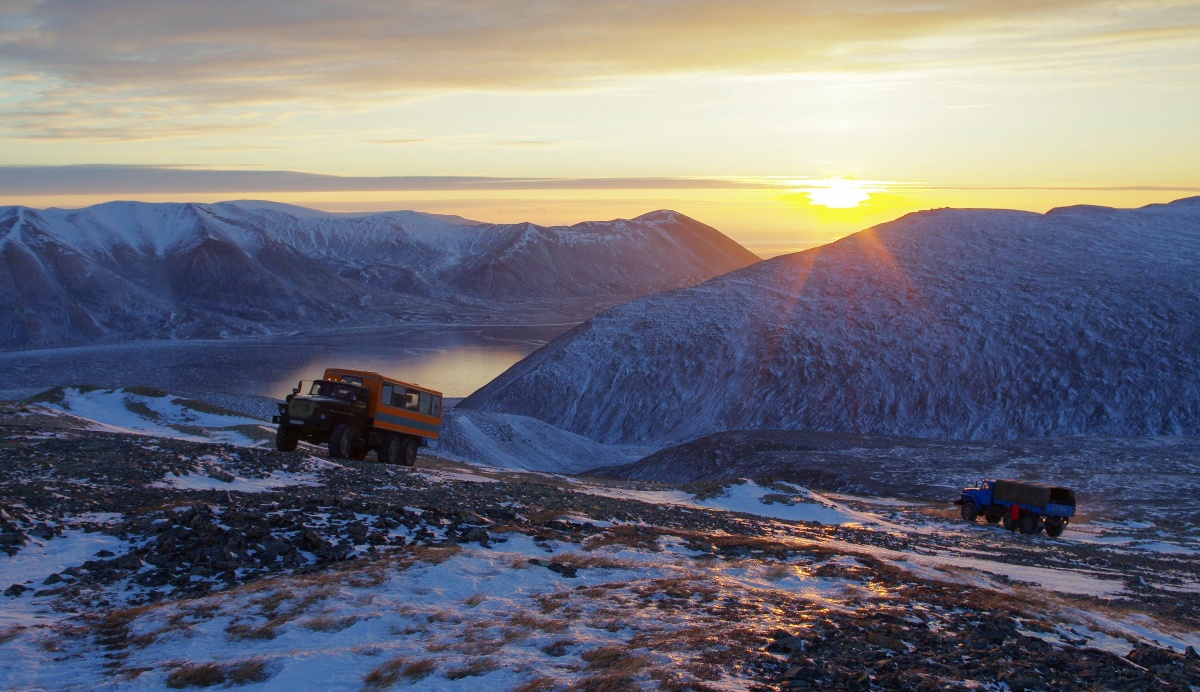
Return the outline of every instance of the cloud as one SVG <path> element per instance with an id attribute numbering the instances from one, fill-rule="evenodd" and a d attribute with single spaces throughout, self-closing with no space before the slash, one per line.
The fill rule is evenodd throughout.
<path id="1" fill-rule="evenodd" d="M 680 73 L 760 74 L 850 70 L 887 70 L 962 59 L 992 66 L 1054 55 L 1064 60 L 1098 50 L 1162 50 L 1163 40 L 1196 41 L 1200 12 L 1192 0 L 1150 0 L 1116 3 L 1106 0 L 774 0 L 337 0 L 272 3 L 219 0 L 196 2 L 149 0 L 9 0 L 0 21 L 0 75 L 26 83 L 25 98 L 1 99 L 0 125 L 11 133 L 42 137 L 129 138 L 133 121 L 149 136 L 187 118 L 237 118 L 224 110 L 273 103 L 297 103 L 332 108 L 398 95 L 470 89 L 559 89 L 585 87 L 630 77 Z M 267 127 L 269 123 L 249 117 L 235 127 Z M 125 111 L 102 108 L 116 102 Z"/>
<path id="2" fill-rule="evenodd" d="M 396 176 L 362 177 L 323 175 L 289 171 L 261 171 L 193 168 L 167 166 L 75 165 L 71 166 L 0 166 L 0 188 L 7 195 L 69 195 L 188 194 L 235 192 L 335 192 L 481 190 L 543 190 L 564 189 L 619 190 L 642 189 L 748 189 L 777 187 L 773 182 L 726 179 L 694 178 L 515 178 L 472 176 Z"/>
<path id="3" fill-rule="evenodd" d="M 529 190 L 778 190 L 792 195 L 830 189 L 829 180 L 776 177 L 742 178 L 633 177 L 615 178 L 533 178 L 470 176 L 337 176 L 288 171 L 218 169 L 178 166 L 99 165 L 73 165 L 69 166 L 0 166 L 0 188 L 7 196 L 80 195 L 130 195 L 240 193 L 472 191 Z M 896 181 L 857 181 L 870 191 L 999 191 L 1004 190 L 1200 192 L 1197 186 L 948 186 Z"/>

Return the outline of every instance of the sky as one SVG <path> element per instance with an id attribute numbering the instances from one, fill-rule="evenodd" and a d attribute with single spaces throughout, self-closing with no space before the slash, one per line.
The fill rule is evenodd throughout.
<path id="1" fill-rule="evenodd" d="M 718 228 L 762 256 L 804 249 L 916 210 L 949 206 L 1044 210 L 1072 204 L 1135 206 L 1200 195 L 1200 2 L 1065 0 L 792 0 L 423 0 L 337 0 L 277 2 L 154 0 L 3 0 L 0 4 L 0 204 L 76 207 L 113 199 L 181 201 L 263 198 L 336 211 L 415 209 L 496 222 L 567 223 L 632 216 L 669 207 Z"/>

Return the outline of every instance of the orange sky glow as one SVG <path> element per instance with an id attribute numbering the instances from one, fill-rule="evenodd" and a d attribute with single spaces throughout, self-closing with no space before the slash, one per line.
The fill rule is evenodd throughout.
<path id="1" fill-rule="evenodd" d="M 764 257 L 811 247 L 912 211 L 945 206 L 1045 209 L 1072 204 L 1139 206 L 1200 193 L 1200 5 L 1179 1 L 884 2 L 652 0 L 635 6 L 604 0 L 531 0 L 514 5 L 471 0 L 456 3 L 324 1 L 286 3 L 19 0 L 0 9 L 0 204 L 72 207 L 114 199 L 185 201 L 263 198 L 336 211 L 413 209 L 497 222 L 563 223 L 633 216 L 660 208 L 673 208 L 718 228 Z M 838 184 L 857 204 L 821 204 Z"/>

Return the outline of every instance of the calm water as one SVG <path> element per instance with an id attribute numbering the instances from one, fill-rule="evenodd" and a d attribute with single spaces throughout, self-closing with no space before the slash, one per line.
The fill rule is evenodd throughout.
<path id="1" fill-rule="evenodd" d="M 208 391 L 282 397 L 301 379 L 315 379 L 329 366 L 371 370 L 442 391 L 448 398 L 468 395 L 547 342 L 571 328 L 571 324 L 512 327 L 411 326 L 322 334 L 232 340 L 158 342 L 0 352 L 0 399 L 21 398 L 57 385 L 86 384 L 107 387 L 147 385 L 177 390 Z"/>

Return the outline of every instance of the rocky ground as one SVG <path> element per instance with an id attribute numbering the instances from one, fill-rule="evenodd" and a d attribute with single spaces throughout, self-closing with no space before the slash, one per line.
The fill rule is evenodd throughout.
<path id="1" fill-rule="evenodd" d="M 952 505 L 881 498 L 813 496 L 794 486 L 773 486 L 753 514 L 721 508 L 722 485 L 670 486 L 473 468 L 423 454 L 416 469 L 331 459 L 314 447 L 296 453 L 73 428 L 70 422 L 9 406 L 0 421 L 0 573 L 1 583 L 0 652 L 16 662 L 0 673 L 0 687 L 74 689 L 230 685 L 375 689 L 416 684 L 428 689 L 619 690 L 811 689 L 1176 690 L 1200 689 L 1200 657 L 1190 645 L 1200 641 L 1200 569 L 1183 527 L 1105 524 L 1103 516 L 1056 541 L 955 522 Z M 826 505 L 849 519 L 834 525 L 799 520 L 806 503 Z"/>

